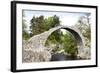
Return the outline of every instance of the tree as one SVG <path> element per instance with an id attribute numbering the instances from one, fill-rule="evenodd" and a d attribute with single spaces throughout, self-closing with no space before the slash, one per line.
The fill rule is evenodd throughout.
<path id="1" fill-rule="evenodd" d="M 65 51 L 66 52 L 71 56 L 76 56 L 77 54 L 77 52 L 78 50 L 76 41 L 74 37 L 71 33 L 67 31 L 66 34 L 63 35 L 61 41 L 62 39 L 63 45 L 62 43 L 63 47 L 63 48 Z"/>
<path id="2" fill-rule="evenodd" d="M 85 46 L 86 48 L 90 48 L 91 44 L 90 45 L 91 39 L 91 29 L 89 19 L 90 21 L 89 16 L 91 14 L 88 14 L 88 15 L 80 17 L 76 25 L 75 25 L 80 31 L 83 35 L 85 40 Z M 84 22 L 84 20 L 85 20 L 85 21 Z"/>
<path id="3" fill-rule="evenodd" d="M 33 16 L 33 17 L 30 22 L 31 22 L 31 26 L 30 27 L 32 34 L 32 35 L 36 35 L 48 30 L 51 28 L 56 26 L 59 25 L 59 21 L 60 23 L 59 19 L 60 18 L 55 15 L 47 18 L 43 18 L 45 17 L 41 15 L 42 16 L 37 17 Z"/>
<path id="4" fill-rule="evenodd" d="M 21 14 L 23 14 L 22 25 L 22 36 L 23 40 L 25 40 L 29 39 L 30 35 L 29 37 L 29 34 L 26 29 L 27 28 L 26 21 L 24 18 L 25 16 L 24 12 Z"/>

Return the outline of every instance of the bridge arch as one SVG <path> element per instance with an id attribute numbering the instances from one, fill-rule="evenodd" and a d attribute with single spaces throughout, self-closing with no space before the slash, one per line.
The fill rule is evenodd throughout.
<path id="1" fill-rule="evenodd" d="M 31 47 L 31 49 L 35 50 L 33 49 L 37 48 L 42 47 L 42 50 L 44 46 L 45 48 L 45 44 L 49 36 L 55 31 L 61 29 L 65 29 L 71 33 L 75 38 L 77 41 L 78 46 L 79 46 L 78 50 L 79 52 L 82 51 L 83 47 L 84 49 L 84 39 L 82 33 L 80 33 L 80 31 L 74 26 L 75 27 L 71 26 L 63 26 L 59 25 L 61 26 L 57 26 L 53 28 L 49 29 L 49 30 L 42 33 L 34 36 L 32 37 L 28 40 L 28 44 L 27 45 Z"/>
<path id="2" fill-rule="evenodd" d="M 52 32 L 48 32 L 48 37 L 44 40 L 44 44 L 43 44 L 44 46 L 48 38 L 51 34 L 57 30 L 62 29 L 64 29 L 68 31 L 74 36 L 75 40 L 77 40 L 76 43 L 77 41 L 78 51 L 79 52 L 81 52 L 83 50 L 84 46 L 84 39 L 82 33 L 80 33 L 80 31 L 74 26 L 75 27 L 67 26 L 58 26 L 49 30 L 50 31 Z"/>

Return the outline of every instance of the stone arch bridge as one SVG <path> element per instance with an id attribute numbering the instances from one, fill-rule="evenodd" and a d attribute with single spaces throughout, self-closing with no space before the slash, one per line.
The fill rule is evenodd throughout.
<path id="1" fill-rule="evenodd" d="M 78 29 L 74 26 L 75 27 L 71 26 L 63 26 L 59 25 L 61 26 L 57 26 L 53 28 L 49 29 L 49 30 L 42 33 L 34 36 L 29 39 L 26 43 L 23 43 L 24 52 L 22 53 L 24 54 L 23 57 L 23 62 L 27 62 L 38 61 L 50 61 L 48 60 L 52 57 L 51 56 L 50 52 L 46 50 L 47 48 L 45 46 L 46 41 L 51 34 L 55 31 L 61 29 L 65 29 L 71 33 L 75 38 L 77 40 L 78 48 L 78 52 L 80 53 L 84 47 L 84 39 L 82 35 Z M 29 55 L 31 54 L 27 54 L 28 52 L 32 52 L 35 53 L 31 56 L 33 56 L 29 61 L 29 58 L 26 57 L 26 54 Z M 39 56 L 39 54 L 43 57 L 41 57 L 41 60 L 35 60 L 38 59 L 34 56 L 36 52 L 37 52 L 37 56 Z M 42 55 L 44 52 L 45 56 L 42 56 Z M 41 55 L 40 52 L 42 53 Z"/>

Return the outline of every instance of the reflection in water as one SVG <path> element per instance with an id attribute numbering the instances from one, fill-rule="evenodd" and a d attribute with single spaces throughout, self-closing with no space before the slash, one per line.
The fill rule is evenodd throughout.
<path id="1" fill-rule="evenodd" d="M 82 59 L 77 57 L 78 56 L 72 56 L 66 55 L 62 53 L 55 53 L 57 54 L 53 54 L 51 58 L 51 61 L 62 61 L 67 60 L 65 61 L 70 60 L 77 60 Z"/>

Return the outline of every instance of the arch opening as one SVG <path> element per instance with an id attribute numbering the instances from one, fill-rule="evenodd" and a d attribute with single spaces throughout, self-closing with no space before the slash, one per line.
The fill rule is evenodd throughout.
<path id="1" fill-rule="evenodd" d="M 78 56 L 78 55 L 81 50 L 82 48 L 83 50 L 83 46 L 84 46 L 82 38 L 79 33 L 78 33 L 74 30 L 69 28 L 64 27 L 60 28 L 59 28 L 53 31 L 47 38 L 45 42 L 45 46 L 49 48 L 50 51 L 51 49 L 51 54 L 52 56 L 51 61 L 53 61 L 57 58 L 52 58 L 56 56 L 54 55 L 60 56 L 58 57 L 62 56 L 60 57 L 64 59 L 66 58 L 68 60 L 73 60 L 80 59 Z M 52 41 L 56 42 L 52 44 Z M 66 31 L 61 31 L 62 29 Z M 67 34 L 62 34 L 64 32 Z M 63 42 L 62 39 L 61 38 L 63 38 Z M 56 34 L 56 38 L 55 36 Z M 48 45 L 49 43 L 49 47 Z M 53 39 L 54 38 L 56 39 Z"/>

